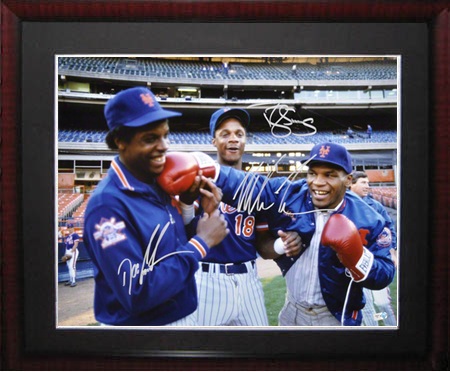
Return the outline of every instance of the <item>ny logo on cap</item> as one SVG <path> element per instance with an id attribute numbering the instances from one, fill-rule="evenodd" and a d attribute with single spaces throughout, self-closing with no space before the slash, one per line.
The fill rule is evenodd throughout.
<path id="1" fill-rule="evenodd" d="M 153 107 L 154 105 L 154 101 L 152 97 L 149 93 L 144 94 L 143 92 L 141 95 L 140 93 L 141 100 L 142 100 L 144 104 L 148 105 L 149 107 Z"/>
<path id="2" fill-rule="evenodd" d="M 323 146 L 322 146 L 319 151 L 321 159 L 322 158 L 324 158 L 329 154 L 330 150 L 330 146 L 327 146 L 326 148 Z"/>

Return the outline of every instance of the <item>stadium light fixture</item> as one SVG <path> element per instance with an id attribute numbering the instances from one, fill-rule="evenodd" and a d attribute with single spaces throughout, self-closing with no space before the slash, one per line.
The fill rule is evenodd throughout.
<path id="1" fill-rule="evenodd" d="M 191 87 L 180 87 L 176 89 L 179 91 L 182 92 L 197 92 L 197 88 Z"/>

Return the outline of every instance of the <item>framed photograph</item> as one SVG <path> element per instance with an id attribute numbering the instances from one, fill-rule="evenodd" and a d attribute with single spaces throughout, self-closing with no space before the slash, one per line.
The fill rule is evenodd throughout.
<path id="1" fill-rule="evenodd" d="M 36 7 L 2 2 L 4 15 L 2 45 L 12 53 L 2 56 L 2 79 L 8 88 L 2 98 L 3 174 L 3 197 L 11 202 L 5 205 L 3 251 L 2 293 L 5 304 L 4 322 L 10 325 L 2 339 L 6 368 L 28 368 L 43 356 L 65 355 L 45 363 L 64 369 L 69 359 L 80 366 L 94 359 L 107 369 L 133 365 L 183 369 L 191 362 L 206 368 L 219 365 L 228 369 L 260 368 L 268 358 L 275 368 L 343 367 L 355 359 L 358 366 L 382 365 L 377 356 L 382 353 L 390 367 L 441 366 L 444 361 L 443 336 L 438 325 L 446 313 L 442 307 L 433 312 L 425 299 L 431 292 L 433 305 L 439 305 L 444 292 L 437 282 L 443 279 L 429 269 L 443 264 L 429 256 L 442 257 L 439 241 L 445 221 L 430 197 L 441 172 L 427 168 L 430 163 L 444 164 L 446 144 L 441 142 L 442 121 L 437 104 L 428 97 L 439 98 L 439 89 L 434 75 L 443 72 L 437 62 L 443 63 L 437 46 L 444 36 L 441 27 L 449 20 L 440 14 L 441 8 L 430 9 L 422 22 L 398 22 L 401 18 L 396 8 L 383 22 L 383 14 L 374 22 L 361 23 L 356 19 L 345 19 L 345 8 L 336 8 L 343 21 L 331 22 L 325 16 L 321 22 L 309 22 L 301 16 L 300 6 L 257 3 L 248 13 L 241 10 L 208 23 L 208 11 L 223 12 L 221 4 L 194 3 L 192 21 L 184 23 L 186 7 L 179 2 L 177 10 L 168 4 L 122 4 L 123 16 L 116 17 L 117 4 L 108 9 L 98 4 L 89 9 L 75 3 L 47 8 L 47 15 Z M 395 88 L 394 111 L 384 115 L 393 116 L 395 140 L 388 154 L 377 153 L 378 162 L 388 155 L 398 185 L 399 269 L 397 275 L 397 326 L 354 329 L 255 327 L 233 328 L 120 328 L 102 327 L 92 322 L 76 323 L 74 318 L 62 324 L 60 308 L 63 290 L 80 290 L 62 284 L 67 278 L 59 274 L 58 227 L 67 224 L 68 218 L 58 220 L 59 167 L 73 157 L 75 178 L 69 187 L 86 188 L 93 183 L 82 181 L 81 172 L 94 171 L 87 159 L 61 144 L 62 125 L 69 127 L 78 120 L 70 106 L 80 105 L 80 99 L 97 101 L 99 97 L 77 96 L 88 81 L 73 83 L 68 74 L 63 74 L 62 59 L 89 58 L 93 60 L 111 57 L 121 58 L 131 66 L 123 70 L 138 71 L 140 60 L 175 57 L 211 58 L 221 56 L 217 63 L 224 67 L 224 58 L 272 58 L 271 64 L 289 60 L 289 73 L 294 74 L 305 58 L 324 59 L 343 62 L 337 58 L 387 60 L 395 62 Z M 287 99 L 304 125 L 314 111 L 314 91 L 297 87 L 276 92 L 276 100 Z M 162 97 L 161 105 L 194 105 L 206 96 L 198 97 L 199 91 L 178 91 L 177 96 Z M 287 22 L 270 22 L 267 6 L 285 15 L 289 8 L 294 11 Z M 362 135 L 364 123 L 341 121 L 338 126 L 343 131 L 333 135 L 350 136 L 343 130 L 351 127 Z M 263 115 L 270 106 L 257 107 L 246 105 L 270 129 L 273 122 Z M 217 97 L 243 105 L 238 91 L 223 91 L 231 96 Z M 256 22 L 245 22 L 257 10 L 264 12 Z M 368 84 L 359 95 L 377 95 Z M 438 220 L 437 231 L 422 221 Z M 253 158 L 258 151 L 258 138 L 253 138 Z M 82 301 L 75 297 L 66 303 L 69 308 Z M 95 141 L 84 141 L 85 148 L 96 146 Z M 356 8 L 369 19 L 368 8 Z M 416 359 L 405 361 L 403 355 L 415 355 Z M 92 129 L 101 127 L 98 115 Z M 105 157 L 99 167 L 100 179 L 103 172 Z M 374 100 L 367 103 L 367 108 L 381 103 Z M 82 23 L 73 16 L 81 11 Z M 140 14 L 154 15 L 151 22 Z M 294 107 L 297 97 L 304 107 Z M 318 129 L 311 123 L 306 131 Z M 337 94 L 329 89 L 330 99 Z M 249 164 L 256 160 L 248 157 Z"/>
<path id="2" fill-rule="evenodd" d="M 101 262 L 94 263 L 83 239 L 85 232 L 85 211 L 91 195 L 106 176 L 117 151 L 111 151 L 105 140 L 107 133 L 104 112 L 106 102 L 122 91 L 136 87 L 149 87 L 162 107 L 180 112 L 182 116 L 170 119 L 170 151 L 189 152 L 201 151 L 215 160 L 220 157 L 223 165 L 236 163 L 235 147 L 242 146 L 241 169 L 271 177 L 285 177 L 291 180 L 307 177 L 304 160 L 314 144 L 328 142 L 345 145 L 351 152 L 353 169 L 372 184 L 370 202 L 379 201 L 388 212 L 392 227 L 393 247 L 397 242 L 400 204 L 398 198 L 401 151 L 399 113 L 401 70 L 401 56 L 353 55 L 329 56 L 265 55 L 56 55 L 57 79 L 55 84 L 57 148 L 58 156 L 55 167 L 57 184 L 57 217 L 58 245 L 55 250 L 57 265 L 55 285 L 57 310 L 56 327 L 86 327 L 87 332 L 100 324 L 94 316 L 94 265 L 102 266 Z M 217 330 L 228 331 L 234 323 L 238 329 L 258 327 L 275 327 L 279 331 L 278 316 L 285 302 L 286 288 L 281 269 L 273 259 L 257 256 L 255 248 L 249 248 L 266 295 L 260 297 L 266 308 L 261 314 L 267 321 L 255 319 L 255 298 L 250 316 L 242 309 L 213 322 L 201 320 L 197 326 L 215 326 Z M 368 327 L 388 326 L 396 329 L 398 316 L 398 275 L 384 292 L 367 292 L 363 324 Z M 228 131 L 213 143 L 209 120 L 222 107 L 247 111 L 250 118 L 245 140 L 228 139 Z M 243 242 L 252 241 L 253 220 L 219 206 L 223 213 L 229 215 L 228 224 L 236 237 L 245 236 Z M 213 314 L 226 314 L 225 307 L 234 308 L 245 301 L 228 301 L 221 310 L 205 309 L 205 319 Z M 123 286 L 122 273 L 127 279 L 132 277 L 131 271 L 114 269 L 114 277 L 120 290 Z M 216 295 L 200 293 L 214 291 L 212 284 L 204 285 L 206 290 L 199 287 L 199 304 Z M 354 189 L 361 196 L 368 194 L 364 183 L 358 182 Z M 226 261 L 242 262 L 245 256 L 227 254 Z M 259 290 L 259 284 L 246 296 L 250 297 Z M 252 210 L 260 209 L 241 199 Z M 210 265 L 211 256 L 201 260 Z"/>

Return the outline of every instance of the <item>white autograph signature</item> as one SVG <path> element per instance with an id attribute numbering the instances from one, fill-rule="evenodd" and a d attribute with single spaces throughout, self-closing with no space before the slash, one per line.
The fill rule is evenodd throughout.
<path id="1" fill-rule="evenodd" d="M 248 172 L 247 171 L 244 178 L 238 187 L 233 197 L 233 200 L 237 200 L 237 209 L 240 211 L 247 211 L 249 214 L 256 210 L 256 211 L 267 210 L 272 207 L 276 203 L 271 203 L 266 206 L 263 194 L 264 190 L 269 182 L 275 171 L 270 171 L 266 177 L 261 182 L 260 180 L 261 176 L 258 174 L 258 170 L 266 164 L 262 161 L 258 166 L 254 167 Z M 286 204 L 285 200 L 291 185 L 290 180 L 296 179 L 298 174 L 303 170 L 301 166 L 299 169 L 289 174 L 286 178 L 274 193 L 276 195 L 280 194 L 279 198 L 281 198 L 279 203 L 278 212 L 291 216 L 313 213 L 319 211 L 330 211 L 334 209 L 316 209 L 312 211 L 296 212 L 298 213 L 292 212 L 286 210 Z M 313 157 L 302 164 L 302 166 L 306 165 L 315 157 Z M 276 165 L 286 156 L 284 155 L 277 160 Z"/>
<path id="2" fill-rule="evenodd" d="M 283 138 L 292 135 L 301 137 L 302 136 L 309 136 L 314 135 L 317 131 L 316 127 L 312 125 L 314 121 L 313 117 L 302 120 L 291 119 L 288 114 L 291 112 L 295 113 L 296 109 L 285 104 L 278 103 L 265 108 L 265 110 L 263 114 L 271 129 L 271 132 L 274 137 Z M 294 133 L 290 127 L 294 124 L 298 124 L 303 126 L 312 130 L 311 132 L 305 133 Z M 266 106 L 266 103 L 259 103 L 248 106 L 251 107 L 257 107 Z"/>
<path id="3" fill-rule="evenodd" d="M 126 286 L 128 282 L 128 294 L 131 296 L 133 280 L 139 276 L 139 285 L 143 285 L 143 281 L 147 273 L 153 271 L 154 267 L 161 261 L 172 255 L 186 253 L 193 254 L 193 251 L 179 251 L 170 253 L 163 256 L 156 260 L 156 254 L 161 240 L 170 224 L 169 220 L 160 233 L 153 252 L 150 254 L 152 243 L 161 225 L 159 223 L 153 232 L 153 233 L 150 239 L 141 264 L 137 263 L 133 263 L 130 259 L 126 258 L 119 264 L 117 275 L 122 275 L 122 286 Z"/>

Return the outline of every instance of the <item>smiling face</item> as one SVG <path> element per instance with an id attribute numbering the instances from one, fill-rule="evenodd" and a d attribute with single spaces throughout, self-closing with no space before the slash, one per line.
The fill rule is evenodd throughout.
<path id="1" fill-rule="evenodd" d="M 351 183 L 351 175 L 347 174 L 342 168 L 325 163 L 314 163 L 310 165 L 307 175 L 307 184 L 308 184 L 314 206 L 320 209 L 335 209 L 343 199 L 346 191 Z"/>
<path id="2" fill-rule="evenodd" d="M 226 165 L 240 169 L 242 165 L 242 157 L 245 149 L 246 139 L 246 130 L 237 118 L 229 118 L 222 122 L 215 132 L 215 136 L 212 142 L 217 150 L 217 159 L 220 164 Z"/>
<path id="3" fill-rule="evenodd" d="M 369 179 L 366 177 L 362 177 L 357 179 L 356 183 L 352 184 L 351 186 L 351 190 L 361 197 L 365 197 L 369 194 L 370 188 Z"/>
<path id="4" fill-rule="evenodd" d="M 146 183 L 151 183 L 154 178 L 162 172 L 166 159 L 166 153 L 168 149 L 169 141 L 168 137 L 169 133 L 169 129 L 168 120 L 162 122 L 146 126 L 139 130 L 128 140 L 118 138 L 114 139 L 119 150 L 120 159 L 129 171 L 139 180 Z"/>

